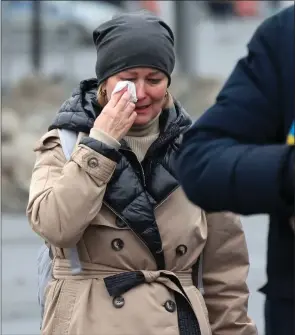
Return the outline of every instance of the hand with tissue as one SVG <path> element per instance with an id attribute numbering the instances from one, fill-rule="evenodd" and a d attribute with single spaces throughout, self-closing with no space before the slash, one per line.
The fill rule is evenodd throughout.
<path id="1" fill-rule="evenodd" d="M 132 126 L 136 118 L 137 114 L 134 110 L 135 108 L 135 103 L 137 100 L 136 96 L 136 92 L 134 83 L 126 81 L 121 81 L 117 83 L 117 84 L 112 93 L 111 97 L 109 101 L 103 109 L 101 113 L 97 118 L 94 123 L 94 127 L 106 133 L 118 141 L 120 141 L 127 133 Z"/>

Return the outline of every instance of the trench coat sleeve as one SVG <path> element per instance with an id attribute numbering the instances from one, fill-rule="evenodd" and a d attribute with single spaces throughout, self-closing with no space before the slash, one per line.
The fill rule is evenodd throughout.
<path id="1" fill-rule="evenodd" d="M 32 175 L 29 194 L 29 200 L 27 208 L 27 215 L 32 229 L 46 241 L 57 247 L 63 248 L 67 248 L 75 246 L 82 236 L 86 228 L 100 210 L 106 187 L 116 167 L 116 162 L 108 158 L 85 145 L 78 145 L 73 152 L 69 161 L 66 161 L 60 142 L 57 131 L 53 130 L 48 133 L 40 140 L 35 149 L 36 153 L 36 160 Z"/>
<path id="2" fill-rule="evenodd" d="M 203 273 L 204 297 L 209 313 L 209 319 L 211 326 L 213 335 L 252 335 L 257 334 L 257 328 L 247 314 L 249 292 L 246 282 L 249 266 L 249 260 L 246 242 L 244 234 L 239 218 L 233 214 L 222 212 L 220 213 L 207 214 L 208 230 L 208 240 L 204 250 L 203 259 Z"/>

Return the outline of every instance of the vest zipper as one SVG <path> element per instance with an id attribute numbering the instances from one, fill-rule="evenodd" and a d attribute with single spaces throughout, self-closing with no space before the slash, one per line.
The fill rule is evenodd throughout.
<path id="1" fill-rule="evenodd" d="M 120 149 L 122 150 L 130 152 L 135 159 L 137 163 L 137 164 L 140 168 L 141 172 L 141 175 L 144 187 L 146 187 L 146 179 L 144 171 L 142 164 L 138 161 L 137 157 L 132 150 L 124 148 L 125 149 Z M 164 203 L 167 199 L 176 189 L 180 187 L 180 185 L 177 185 L 161 202 L 156 205 L 154 209 L 156 209 Z"/>
<path id="2" fill-rule="evenodd" d="M 144 170 L 140 162 L 138 161 L 141 171 L 142 176 L 143 186 L 146 187 L 146 180 Z"/>
<path id="3" fill-rule="evenodd" d="M 143 167 L 142 165 L 137 158 L 137 157 L 133 151 L 129 149 L 123 148 L 125 149 L 121 149 L 121 150 L 130 152 L 132 156 L 133 156 L 135 160 L 137 165 L 139 166 L 140 170 L 141 177 L 143 184 L 144 187 L 146 187 L 146 179 Z"/>

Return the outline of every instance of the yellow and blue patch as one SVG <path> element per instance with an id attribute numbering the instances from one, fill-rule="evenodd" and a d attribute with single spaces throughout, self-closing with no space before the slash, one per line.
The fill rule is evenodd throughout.
<path id="1" fill-rule="evenodd" d="M 294 120 L 291 126 L 290 130 L 287 137 L 287 144 L 290 145 L 295 145 L 295 122 Z"/>

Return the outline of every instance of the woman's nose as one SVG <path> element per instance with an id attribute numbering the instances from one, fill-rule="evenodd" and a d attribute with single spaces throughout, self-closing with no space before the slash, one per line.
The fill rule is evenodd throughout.
<path id="1" fill-rule="evenodd" d="M 136 86 L 136 90 L 137 98 L 138 100 L 142 100 L 146 97 L 146 93 L 145 84 L 143 83 L 137 83 Z"/>

